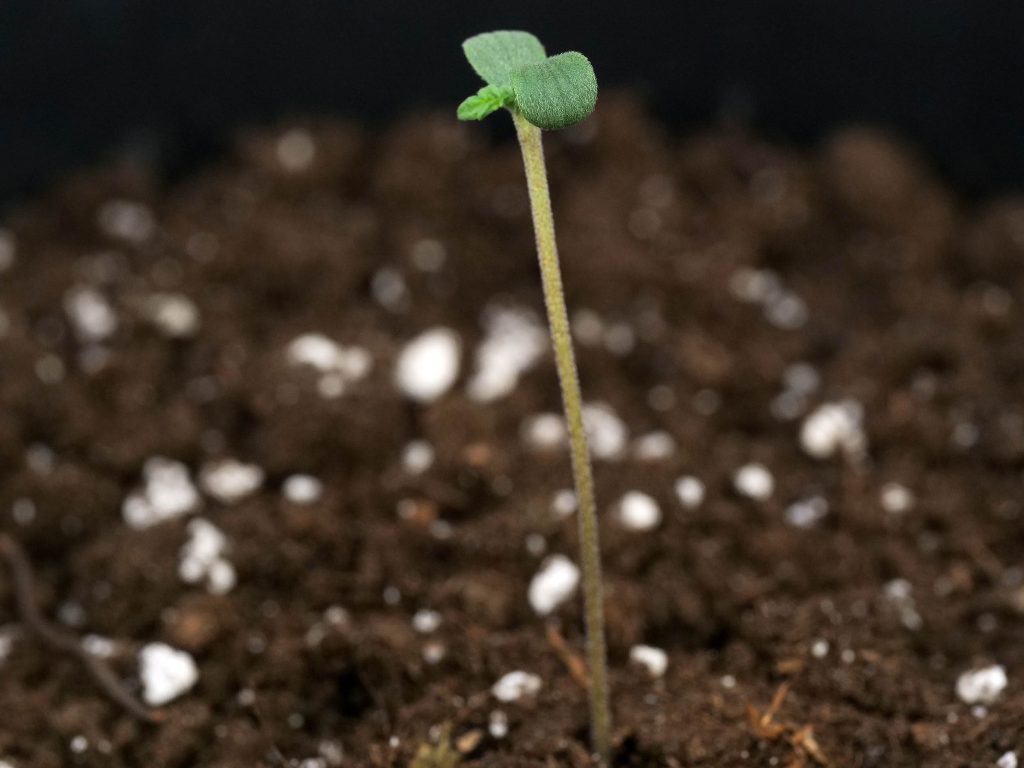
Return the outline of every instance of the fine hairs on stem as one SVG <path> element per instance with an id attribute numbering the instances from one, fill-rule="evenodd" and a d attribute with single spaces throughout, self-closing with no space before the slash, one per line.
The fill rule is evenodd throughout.
<path id="1" fill-rule="evenodd" d="M 579 122 L 594 110 L 598 89 L 592 66 L 582 54 L 571 52 L 549 57 L 536 37 L 524 32 L 502 31 L 478 35 L 465 41 L 463 47 L 470 64 L 488 84 L 459 107 L 459 118 L 479 120 L 504 107 L 511 112 L 522 152 L 545 302 L 568 431 L 573 476 L 578 502 L 580 557 L 582 566 L 592 740 L 595 753 L 606 766 L 611 760 L 611 724 L 604 626 L 600 550 L 589 446 L 583 423 L 581 391 L 573 349 L 563 288 L 542 141 L 542 129 L 559 129 Z"/>
<path id="2" fill-rule="evenodd" d="M 589 447 L 583 424 L 581 395 L 562 284 L 541 139 L 541 129 L 531 124 L 520 114 L 514 112 L 514 119 L 523 156 L 534 224 L 544 293 L 568 430 L 572 467 L 579 511 L 578 519 L 584 594 L 589 688 L 594 746 L 603 759 L 608 759 L 610 722 L 606 667 L 600 550 Z"/>

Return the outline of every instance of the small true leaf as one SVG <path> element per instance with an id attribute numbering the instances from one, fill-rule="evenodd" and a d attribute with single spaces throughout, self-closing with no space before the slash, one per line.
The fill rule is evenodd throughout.
<path id="1" fill-rule="evenodd" d="M 546 56 L 545 48 L 536 37 L 529 33 L 518 31 L 497 31 L 476 35 L 464 41 L 463 49 L 468 61 L 480 77 L 493 86 L 511 86 L 511 71 L 520 67 L 543 62 Z"/>
<path id="2" fill-rule="evenodd" d="M 480 89 L 478 93 L 465 99 L 458 107 L 457 115 L 460 120 L 482 120 L 492 113 L 515 102 L 514 94 L 511 88 L 502 86 L 494 86 L 488 85 Z"/>
<path id="3" fill-rule="evenodd" d="M 518 108 L 530 123 L 544 129 L 559 129 L 580 122 L 593 112 L 597 97 L 597 81 L 592 65 L 585 56 L 577 52 L 568 52 L 548 58 L 541 62 L 520 67 L 511 72 L 511 82 Z"/>

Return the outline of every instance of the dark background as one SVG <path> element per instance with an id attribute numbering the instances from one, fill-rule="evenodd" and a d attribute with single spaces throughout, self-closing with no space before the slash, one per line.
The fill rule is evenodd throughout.
<path id="1" fill-rule="evenodd" d="M 777 140 L 810 145 L 841 124 L 866 121 L 886 125 L 919 146 L 928 159 L 969 196 L 1024 189 L 1024 97 L 1024 2 L 973 0 L 763 0 L 619 1 L 520 0 L 505 4 L 461 0 L 0 0 L 0 205 L 38 191 L 62 173 L 126 148 L 152 155 L 168 174 L 181 173 L 225 147 L 235 126 L 274 121 L 288 116 L 330 113 L 379 122 L 411 108 L 433 105 L 452 107 L 479 85 L 462 58 L 458 43 L 469 34 L 495 28 L 525 28 L 537 33 L 553 52 L 574 47 L 590 55 L 603 85 L 630 86 L 645 94 L 656 112 L 680 131 L 737 119 Z"/>

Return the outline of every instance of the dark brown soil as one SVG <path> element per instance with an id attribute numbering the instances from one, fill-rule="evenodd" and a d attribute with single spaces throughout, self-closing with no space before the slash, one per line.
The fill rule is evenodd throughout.
<path id="1" fill-rule="evenodd" d="M 586 766 L 586 694 L 547 633 L 551 623 L 577 654 L 581 644 L 578 600 L 564 604 L 549 623 L 533 614 L 526 591 L 546 552 L 576 556 L 575 522 L 550 513 L 552 494 L 570 485 L 567 456 L 531 448 L 520 435 L 524 419 L 559 407 L 553 363 L 546 356 L 507 398 L 483 405 L 465 396 L 484 309 L 498 302 L 542 309 L 517 149 L 485 147 L 481 130 L 444 115 L 408 121 L 380 137 L 337 124 L 310 128 L 317 151 L 311 168 L 288 172 L 278 163 L 277 134 L 249 136 L 232 162 L 166 190 L 128 166 L 81 178 L 10 219 L 17 261 L 0 279 L 0 305 L 9 326 L 0 340 L 0 530 L 21 541 L 37 566 L 37 598 L 46 615 L 118 643 L 118 673 L 138 691 L 135 650 L 157 640 L 193 654 L 201 676 L 195 687 L 169 704 L 164 725 L 140 724 L 104 697 L 73 658 L 55 655 L 23 631 L 6 574 L 0 581 L 0 623 L 11 648 L 0 665 L 0 758 L 15 768 L 70 766 L 248 768 L 255 766 L 404 766 L 448 725 L 469 766 Z M 1024 313 L 1024 202 L 970 208 L 948 192 L 905 150 L 875 131 L 849 130 L 809 157 L 726 132 L 684 141 L 669 138 L 628 101 L 608 98 L 585 128 L 549 138 L 548 149 L 570 307 L 602 317 L 614 351 L 585 337 L 577 344 L 585 396 L 612 406 L 633 437 L 667 430 L 679 448 L 667 458 L 598 460 L 595 470 L 602 509 L 616 740 L 622 766 L 987 766 L 1024 745 Z M 232 505 L 206 498 L 200 514 L 226 534 L 239 583 L 224 596 L 178 578 L 188 515 L 140 531 L 125 524 L 120 508 L 153 455 L 180 459 L 196 474 L 207 460 L 230 455 L 264 468 L 262 490 Z M 397 392 L 391 376 L 401 344 L 437 324 L 456 329 L 464 341 L 460 380 L 435 404 L 417 405 Z M 317 393 L 317 376 L 284 360 L 289 341 L 311 331 L 370 351 L 373 371 L 334 400 Z M 819 404 L 851 398 L 863 405 L 867 456 L 815 460 L 800 449 L 800 424 Z M 86 284 L 106 295 L 120 321 L 102 356 L 77 338 L 64 311 L 68 289 Z M 168 339 L 138 309 L 156 291 L 185 293 L 198 306 L 202 324 L 194 338 Z M 771 270 L 808 311 L 774 318 L 735 294 L 749 268 Z M 665 517 L 656 532 L 625 531 L 610 508 L 626 490 L 643 490 L 659 501 Z M 97 226 L 98 210 L 116 198 L 142 202 L 156 226 L 127 241 Z M 972 708 L 955 693 L 960 674 L 990 664 L 1004 665 L 1010 682 L 994 703 Z M 740 497 L 731 476 L 751 460 L 769 467 L 776 490 L 765 502 Z M 537 697 L 500 704 L 489 689 L 513 669 L 536 673 L 544 683 Z M 296 471 L 321 478 L 325 495 L 311 506 L 285 500 L 281 483 Z M 829 514 L 809 528 L 787 524 L 786 507 L 813 494 L 828 499 Z M 430 441 L 437 461 L 420 477 L 403 470 L 401 451 L 413 439 Z M 805 398 L 779 398 L 799 361 L 818 371 L 821 386 Z M 638 642 L 665 649 L 670 663 L 659 680 L 628 660 Z M 703 479 L 708 497 L 698 509 L 685 509 L 672 489 L 683 473 Z M 888 511 L 879 496 L 893 482 L 914 495 L 909 509 Z M 425 238 L 439 241 L 447 256 L 438 269 L 412 257 Z M 384 268 L 403 277 L 407 293 L 384 307 Z M 418 634 L 410 619 L 423 607 L 441 613 L 439 629 Z M 489 733 L 496 709 L 509 718 L 506 738 Z M 777 712 L 757 722 L 783 684 L 790 687 Z"/>

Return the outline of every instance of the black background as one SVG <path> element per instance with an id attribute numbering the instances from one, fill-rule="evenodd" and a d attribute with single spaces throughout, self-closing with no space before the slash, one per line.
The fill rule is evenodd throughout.
<path id="1" fill-rule="evenodd" d="M 0 0 L 0 200 L 9 202 L 40 189 L 62 173 L 127 147 L 152 154 L 168 173 L 179 173 L 224 147 L 235 127 L 298 115 L 331 113 L 379 122 L 414 107 L 454 105 L 478 86 L 458 47 L 464 36 L 495 28 L 526 28 L 541 37 L 551 52 L 579 48 L 592 59 L 602 84 L 638 88 L 659 115 L 681 130 L 738 119 L 777 140 L 810 145 L 838 125 L 865 121 L 886 125 L 921 147 L 925 155 L 968 195 L 1024 189 L 1024 101 L 1020 79 L 1024 66 L 1024 2 L 973 0 L 731 0 L 588 2 L 524 0 L 508 4 L 459 0 Z"/>

